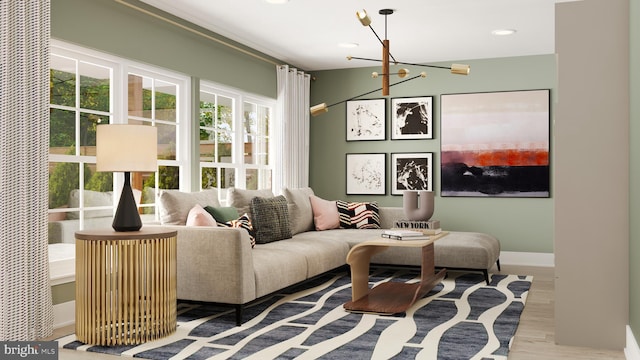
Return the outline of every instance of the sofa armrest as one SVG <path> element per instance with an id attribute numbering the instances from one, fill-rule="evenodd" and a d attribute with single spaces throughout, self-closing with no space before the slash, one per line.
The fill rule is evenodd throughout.
<path id="1" fill-rule="evenodd" d="M 211 227 L 193 227 L 165 225 L 161 227 L 177 230 L 177 295 L 179 299 L 236 304 L 242 304 L 255 299 L 255 279 L 252 252 L 249 235 L 246 230 L 237 228 Z"/>
<path id="2" fill-rule="evenodd" d="M 403 208 L 399 207 L 379 207 L 380 223 L 381 228 L 386 229 L 392 228 L 396 220 L 401 220 L 405 218 L 404 212 Z"/>

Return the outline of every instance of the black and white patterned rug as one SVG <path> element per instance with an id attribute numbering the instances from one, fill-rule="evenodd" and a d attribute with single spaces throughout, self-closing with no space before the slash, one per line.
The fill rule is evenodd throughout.
<path id="1" fill-rule="evenodd" d="M 516 331 L 532 280 L 532 276 L 493 275 L 491 284 L 487 286 L 482 275 L 474 273 L 450 273 L 448 277 L 405 313 L 389 316 L 349 313 L 341 307 L 351 296 L 350 278 L 347 272 L 339 272 L 318 278 L 269 297 L 245 309 L 243 326 L 235 327 L 235 313 L 231 307 L 208 304 L 178 303 L 178 330 L 170 336 L 136 346 L 119 346 L 107 347 L 86 345 L 80 342 L 72 335 L 58 339 L 59 346 L 68 349 L 148 359 L 428 359 L 506 359 L 512 339 Z M 413 282 L 419 280 L 419 273 L 402 270 L 380 270 L 373 273 L 370 279 L 371 285 L 386 281 Z"/>

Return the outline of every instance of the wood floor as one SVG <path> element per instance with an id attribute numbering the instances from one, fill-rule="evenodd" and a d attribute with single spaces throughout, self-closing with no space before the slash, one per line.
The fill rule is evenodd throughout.
<path id="1" fill-rule="evenodd" d="M 556 345 L 554 335 L 554 299 L 553 270 L 548 268 L 533 268 L 511 267 L 504 265 L 501 273 L 510 274 L 526 274 L 534 276 L 534 280 L 528 296 L 518 329 L 515 336 L 508 356 L 509 360 L 600 360 L 605 359 L 610 360 L 625 359 L 623 351 L 614 351 L 577 347 Z M 61 349 L 58 360 L 104 359 L 113 360 L 119 357 Z M 50 340 L 55 339 L 74 332 L 73 325 L 56 330 Z"/>
<path id="2" fill-rule="evenodd" d="M 534 275 L 534 280 L 528 296 L 525 307 L 509 353 L 508 360 L 515 360 L 599 360 L 606 359 L 608 360 L 625 359 L 623 350 L 615 351 L 578 347 L 555 345 L 554 318 L 554 277 L 552 268 L 527 268 L 502 266 L 503 273 Z"/>

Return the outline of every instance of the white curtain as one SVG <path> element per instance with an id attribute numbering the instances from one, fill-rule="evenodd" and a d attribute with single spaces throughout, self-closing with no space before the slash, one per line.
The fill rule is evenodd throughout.
<path id="1" fill-rule="evenodd" d="M 277 147 L 280 160 L 281 170 L 275 174 L 275 188 L 279 190 L 283 187 L 296 188 L 309 186 L 309 106 L 310 76 L 286 65 L 279 65 L 277 69 L 277 105 L 279 137 L 281 146 Z"/>
<path id="2" fill-rule="evenodd" d="M 53 330 L 53 314 L 49 275 L 47 223 L 48 196 L 49 76 L 50 0 L 0 0 L 0 340 L 28 341 L 50 336 Z"/>

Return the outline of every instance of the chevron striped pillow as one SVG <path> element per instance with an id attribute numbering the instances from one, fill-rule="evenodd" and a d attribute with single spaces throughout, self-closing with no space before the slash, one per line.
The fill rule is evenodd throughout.
<path id="1" fill-rule="evenodd" d="M 336 203 L 339 215 L 340 225 L 341 228 L 372 229 L 376 229 L 380 228 L 380 224 L 379 211 L 377 202 L 348 202 L 341 200 L 337 200 Z"/>

